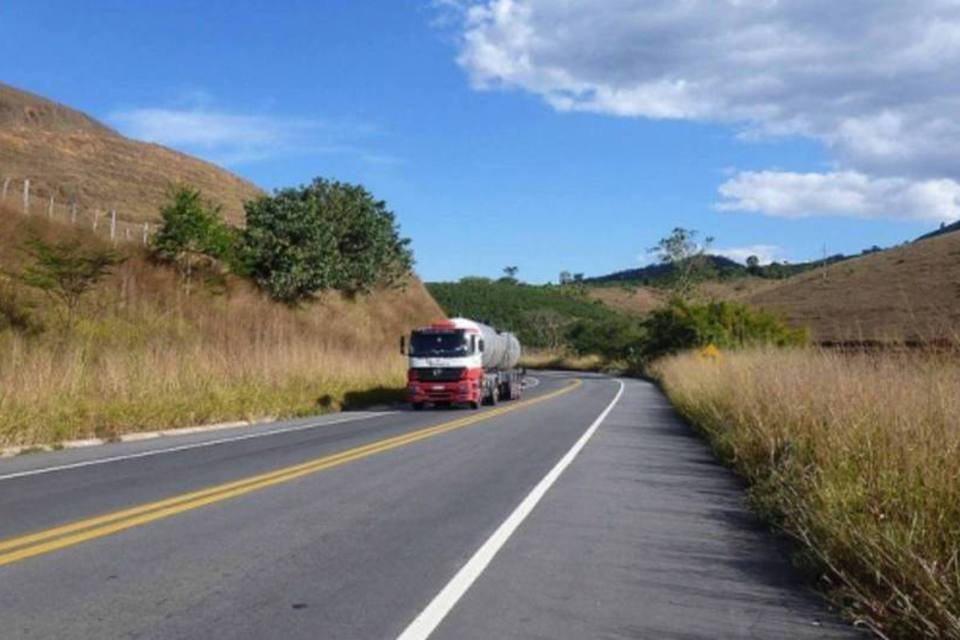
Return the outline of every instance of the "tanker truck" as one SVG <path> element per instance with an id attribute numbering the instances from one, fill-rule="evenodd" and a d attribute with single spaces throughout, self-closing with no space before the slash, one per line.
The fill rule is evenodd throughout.
<path id="1" fill-rule="evenodd" d="M 499 331 L 487 325 L 463 318 L 455 318 L 434 323 L 411 332 L 408 345 L 401 337 L 401 351 L 409 356 L 407 395 L 412 408 L 418 410 L 429 404 L 436 406 L 460 404 L 476 409 L 482 404 L 493 405 L 502 400 L 518 399 L 521 395 L 522 375 L 517 366 L 521 352 L 520 343 L 513 334 Z"/>

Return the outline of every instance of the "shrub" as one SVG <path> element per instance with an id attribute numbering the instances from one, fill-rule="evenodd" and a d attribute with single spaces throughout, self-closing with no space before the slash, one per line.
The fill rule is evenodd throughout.
<path id="1" fill-rule="evenodd" d="M 204 202 L 200 190 L 182 184 L 174 188 L 169 195 L 169 201 L 160 211 L 162 222 L 158 231 L 151 240 L 151 248 L 154 256 L 162 261 L 176 263 L 181 269 L 189 274 L 198 256 L 204 256 L 224 262 L 237 270 L 236 253 L 237 233 L 223 221 L 220 207 Z"/>
<path id="2" fill-rule="evenodd" d="M 243 233 L 244 259 L 250 274 L 274 299 L 293 304 L 326 289 L 334 288 L 350 294 L 365 292 L 377 285 L 395 285 L 409 274 L 413 261 L 408 240 L 399 236 L 393 213 L 388 210 L 384 202 L 375 200 L 363 187 L 317 179 L 308 186 L 281 190 L 274 195 L 261 198 L 246 204 L 247 226 Z"/>
<path id="3" fill-rule="evenodd" d="M 78 239 L 51 243 L 37 238 L 26 241 L 25 252 L 32 262 L 17 276 L 23 283 L 44 292 L 59 303 L 65 312 L 63 318 L 68 327 L 73 325 L 81 299 L 109 274 L 113 267 L 123 262 L 123 257 L 111 250 L 94 247 L 84 247 Z"/>
<path id="4" fill-rule="evenodd" d="M 575 352 L 580 355 L 596 354 L 608 361 L 621 360 L 631 360 L 640 354 L 646 337 L 641 323 L 625 317 L 617 316 L 600 320 L 589 320 L 581 321 L 572 326 L 568 334 L 570 342 Z"/>
<path id="5" fill-rule="evenodd" d="M 643 356 L 648 359 L 667 354 L 711 344 L 723 348 L 769 345 L 780 346 L 801 345 L 807 342 L 806 330 L 789 328 L 779 318 L 768 312 L 753 309 L 743 304 L 725 301 L 702 304 L 692 304 L 676 298 L 665 308 L 653 311 L 645 323 L 647 336 L 643 349 Z"/>

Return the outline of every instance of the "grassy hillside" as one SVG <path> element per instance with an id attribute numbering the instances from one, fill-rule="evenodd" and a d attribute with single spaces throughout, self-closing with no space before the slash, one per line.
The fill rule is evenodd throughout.
<path id="1" fill-rule="evenodd" d="M 458 282 L 427 283 L 427 288 L 448 315 L 459 315 L 484 321 L 498 328 L 515 332 L 525 347 L 556 349 L 566 344 L 565 332 L 576 321 L 603 321 L 615 318 L 618 314 L 601 302 L 587 297 L 580 287 L 538 286 L 477 278 L 465 278 Z"/>
<path id="2" fill-rule="evenodd" d="M 794 324 L 809 327 L 813 338 L 819 342 L 909 341 L 956 340 L 960 332 L 960 233 L 946 233 L 895 248 L 871 254 L 833 265 L 825 269 L 799 275 L 770 288 L 745 296 L 744 301 L 781 313 Z"/>
<path id="3" fill-rule="evenodd" d="M 774 311 L 795 326 L 809 328 L 814 341 L 822 343 L 870 343 L 956 341 L 960 335 L 960 267 L 960 233 L 951 231 L 952 225 L 911 243 L 885 250 L 870 250 L 857 257 L 836 257 L 824 263 L 806 263 L 790 266 L 801 271 L 789 278 L 779 279 L 748 273 L 745 267 L 730 269 L 697 284 L 693 294 L 696 299 L 737 301 Z M 647 287 L 630 280 L 589 279 L 588 295 L 619 311 L 642 316 L 664 305 L 668 295 L 660 286 L 669 274 L 660 265 L 622 273 L 654 280 Z"/>
<path id="4" fill-rule="evenodd" d="M 404 385 L 405 362 L 397 351 L 398 335 L 443 315 L 419 281 L 412 280 L 405 290 L 380 291 L 351 300 L 333 292 L 299 309 L 273 302 L 247 281 L 228 276 L 221 283 L 185 285 L 174 269 L 154 264 L 142 249 L 120 245 L 126 261 L 82 303 L 77 326 L 65 329 L 59 307 L 48 297 L 0 274 L 0 445 L 21 445 L 155 428 L 261 416 L 306 414 L 365 400 L 389 397 Z M 104 242 L 85 232 L 0 208 L 0 270 L 15 273 L 24 265 L 23 242 L 33 236 L 53 240 L 76 236 L 87 248 L 102 247 Z"/>
<path id="5" fill-rule="evenodd" d="M 214 165 L 158 145 L 134 141 L 126 138 L 82 113 L 32 94 L 0 84 L 0 185 L 6 177 L 11 179 L 8 205 L 13 203 L 13 189 L 20 190 L 23 178 L 31 179 L 31 191 L 37 198 L 36 211 L 43 211 L 46 199 L 52 194 L 58 202 L 76 201 L 83 209 L 116 209 L 123 219 L 133 221 L 150 221 L 155 219 L 170 184 L 176 182 L 188 183 L 202 190 L 207 197 L 223 205 L 227 219 L 236 223 L 242 221 L 243 202 L 262 193 L 256 186 Z"/>

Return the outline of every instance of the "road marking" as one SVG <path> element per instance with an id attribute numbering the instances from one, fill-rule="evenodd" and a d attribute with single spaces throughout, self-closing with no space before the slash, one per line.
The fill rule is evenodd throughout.
<path id="1" fill-rule="evenodd" d="M 539 386 L 540 382 L 538 378 L 531 376 L 525 376 L 522 385 L 522 389 L 530 389 Z"/>
<path id="2" fill-rule="evenodd" d="M 398 413 L 396 410 L 351 416 L 331 421 L 313 423 L 268 431 L 252 433 L 165 448 L 90 460 L 0 475 L 0 481 L 61 471 L 105 464 L 113 462 L 142 458 L 163 454 L 207 447 L 227 443 L 306 430 L 312 428 L 368 419 L 376 417 Z"/>
<path id="3" fill-rule="evenodd" d="M 397 640 L 426 640 L 482 573 L 506 542 L 536 506 L 557 479 L 579 453 L 622 396 L 625 387 L 623 382 L 618 380 L 619 390 L 611 402 L 571 448 L 525 498 L 510 515 L 484 543 L 450 581 L 400 635 Z"/>
<path id="4" fill-rule="evenodd" d="M 393 437 L 270 472 L 161 500 L 82 520 L 45 530 L 0 541 L 0 566 L 75 545 L 168 517 L 289 481 L 458 429 L 557 397 L 571 391 L 581 385 L 582 381 L 578 379 L 571 384 L 550 393 L 462 418 Z"/>

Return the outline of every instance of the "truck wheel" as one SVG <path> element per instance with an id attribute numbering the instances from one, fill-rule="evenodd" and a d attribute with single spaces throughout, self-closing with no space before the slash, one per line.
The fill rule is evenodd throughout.
<path id="1" fill-rule="evenodd" d="M 470 409 L 474 410 L 478 410 L 480 408 L 481 404 L 480 402 L 476 401 L 471 401 L 469 404 Z"/>
<path id="2" fill-rule="evenodd" d="M 414 411 L 419 411 L 423 410 L 424 406 L 424 403 L 420 402 L 415 402 L 417 403 L 412 403 L 412 407 Z"/>
<path id="3" fill-rule="evenodd" d="M 499 386 L 495 385 L 491 390 L 490 402 L 491 406 L 495 405 L 499 402 L 500 396 L 499 390 Z"/>

